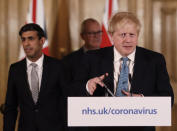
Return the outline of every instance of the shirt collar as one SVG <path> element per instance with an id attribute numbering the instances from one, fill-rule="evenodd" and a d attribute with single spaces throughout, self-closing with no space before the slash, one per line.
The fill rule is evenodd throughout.
<path id="1" fill-rule="evenodd" d="M 83 48 L 84 53 L 86 53 L 88 50 L 84 45 Z"/>
<path id="2" fill-rule="evenodd" d="M 119 53 L 115 47 L 114 48 L 114 62 L 116 62 L 120 60 L 123 56 Z M 136 47 L 135 49 L 132 53 L 127 56 L 133 63 L 135 59 L 135 57 Z"/>
<path id="3" fill-rule="evenodd" d="M 43 64 L 44 54 L 42 54 L 42 56 L 35 62 L 30 61 L 27 57 L 26 59 L 27 63 L 27 67 L 28 67 L 32 64 L 30 63 L 34 63 L 37 64 L 39 68 L 42 68 Z"/>

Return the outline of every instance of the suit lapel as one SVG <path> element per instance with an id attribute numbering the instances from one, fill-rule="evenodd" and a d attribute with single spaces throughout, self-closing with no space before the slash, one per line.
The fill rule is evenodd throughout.
<path id="1" fill-rule="evenodd" d="M 141 54 L 141 49 L 140 47 L 136 47 L 135 62 L 133 74 L 131 85 L 131 92 L 136 93 L 140 93 L 142 94 L 143 93 L 142 86 L 144 85 L 138 85 L 138 83 L 141 83 L 144 77 L 144 73 L 146 68 L 145 65 L 145 57 L 144 59 L 142 52 Z"/>
<path id="2" fill-rule="evenodd" d="M 101 53 L 103 53 L 102 56 L 103 56 L 101 66 L 102 74 L 107 73 L 108 73 L 108 77 L 104 80 L 104 82 L 113 93 L 114 91 L 114 83 L 113 85 L 114 79 L 113 72 L 114 68 L 114 64 L 113 63 L 114 59 L 113 46 L 108 48 L 106 49 L 108 50 L 105 50 Z"/>
<path id="3" fill-rule="evenodd" d="M 48 71 L 48 57 L 44 55 L 43 66 L 42 77 L 41 81 L 41 85 L 39 95 L 39 99 L 37 100 L 40 100 L 43 93 L 45 89 L 47 84 L 46 85 L 47 82 L 49 69 Z"/>
<path id="4" fill-rule="evenodd" d="M 27 69 L 26 59 L 25 59 L 23 60 L 22 61 L 22 66 L 20 67 L 23 67 L 19 70 L 21 70 L 21 76 L 23 76 L 23 79 L 21 79 L 25 81 L 23 81 L 24 83 L 24 89 L 25 87 L 24 91 L 26 92 L 28 93 L 26 93 L 32 103 L 35 103 L 33 101 L 32 94 L 30 88 L 29 81 L 28 83 Z"/>

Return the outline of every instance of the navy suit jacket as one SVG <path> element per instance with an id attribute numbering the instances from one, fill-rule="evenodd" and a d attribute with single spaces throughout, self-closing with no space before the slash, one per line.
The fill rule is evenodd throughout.
<path id="1" fill-rule="evenodd" d="M 131 92 L 133 93 L 142 94 L 145 96 L 171 96 L 172 98 L 172 103 L 173 101 L 173 91 L 170 82 L 166 66 L 165 60 L 162 54 L 145 49 L 140 47 L 136 47 L 135 60 L 133 75 L 131 79 Z M 103 74 L 108 73 L 108 78 L 106 78 L 105 82 L 112 92 L 113 92 L 114 86 L 113 82 L 114 76 L 113 78 L 114 66 L 114 58 L 113 45 L 112 47 L 108 47 L 93 51 L 89 51 L 83 60 L 82 64 L 82 67 L 78 68 L 77 73 L 74 78 L 76 83 L 79 82 L 83 85 L 81 86 L 84 88 L 87 81 L 92 78 L 103 75 Z M 94 95 L 97 96 L 103 96 L 105 95 L 104 88 L 99 87 L 95 92 Z"/>
<path id="2" fill-rule="evenodd" d="M 84 58 L 85 53 L 83 47 L 78 50 L 73 52 L 66 56 L 62 59 L 62 62 L 64 73 L 63 75 L 65 79 L 64 78 L 65 88 L 64 90 L 65 94 L 66 97 L 71 96 L 78 96 L 82 95 L 83 97 L 82 93 L 78 92 L 77 93 L 77 88 L 74 92 L 75 92 L 74 94 L 72 89 L 73 88 L 70 88 L 75 79 L 76 74 L 77 76 L 78 71 L 82 66 L 82 62 Z M 88 128 L 86 127 L 67 127 L 67 124 L 65 124 L 66 128 L 67 131 L 88 131 Z M 65 101 L 66 106 L 65 104 L 65 110 L 67 110 L 67 98 Z M 83 91 L 80 92 L 85 92 L 84 88 L 83 87 Z M 65 117 L 67 117 L 67 114 L 65 114 Z M 74 111 L 73 112 L 74 114 Z"/>
<path id="3" fill-rule="evenodd" d="M 60 73 L 61 75 L 60 61 L 56 60 L 56 59 L 46 56 L 44 56 L 43 67 L 43 71 L 41 84 L 39 96 L 37 104 L 34 103 L 33 100 L 31 92 L 29 86 L 27 75 L 26 58 L 21 61 L 11 65 L 9 72 L 8 83 L 5 105 L 4 120 L 4 124 L 3 131 L 14 131 L 18 112 L 19 112 L 20 116 L 19 115 L 18 130 L 19 131 L 63 131 L 63 105 L 62 88 Z"/>
<path id="4" fill-rule="evenodd" d="M 71 53 L 63 58 L 62 61 L 63 68 L 65 71 L 63 72 L 65 72 L 64 76 L 65 74 L 65 79 L 66 83 L 69 83 L 73 81 L 75 76 L 76 75 L 78 70 L 81 66 L 81 63 L 83 59 L 85 54 L 86 54 L 84 51 L 83 47 L 78 50 Z"/>

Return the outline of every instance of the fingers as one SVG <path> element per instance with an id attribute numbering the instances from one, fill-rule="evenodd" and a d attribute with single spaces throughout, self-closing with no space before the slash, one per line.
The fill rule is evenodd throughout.
<path id="1" fill-rule="evenodd" d="M 104 76 L 107 77 L 108 75 L 108 73 L 105 73 Z"/>
<path id="2" fill-rule="evenodd" d="M 124 90 L 122 90 L 122 93 L 126 96 L 131 96 L 131 93 Z"/>
<path id="3" fill-rule="evenodd" d="M 89 90 L 90 95 L 93 95 L 94 91 L 95 91 L 96 87 L 94 84 L 93 86 L 89 88 L 88 86 Z"/>
<path id="4" fill-rule="evenodd" d="M 143 97 L 143 95 L 141 94 L 132 94 L 133 97 Z"/>
<path id="5" fill-rule="evenodd" d="M 136 94 L 128 92 L 124 90 L 122 90 L 122 93 L 125 95 L 131 97 L 129 96 L 134 97 L 143 97 L 143 95 L 141 94 Z"/>
<path id="6" fill-rule="evenodd" d="M 93 94 L 97 87 L 97 84 L 101 86 L 102 88 L 104 85 L 104 83 L 102 82 L 105 77 L 108 76 L 108 73 L 105 74 L 98 77 L 93 78 L 88 81 L 88 88 L 90 95 L 94 95 Z"/>

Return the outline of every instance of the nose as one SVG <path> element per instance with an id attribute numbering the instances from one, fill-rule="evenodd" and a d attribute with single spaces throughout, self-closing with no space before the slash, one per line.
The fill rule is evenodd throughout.
<path id="1" fill-rule="evenodd" d="M 100 34 L 96 34 L 95 33 L 94 38 L 100 38 Z"/>
<path id="2" fill-rule="evenodd" d="M 27 39 L 23 41 L 22 40 L 22 44 L 25 46 L 29 45 L 29 41 Z"/>
<path id="3" fill-rule="evenodd" d="M 124 40 L 126 40 L 124 41 L 128 43 L 132 41 L 132 39 L 130 35 L 128 34 L 127 33 Z"/>

